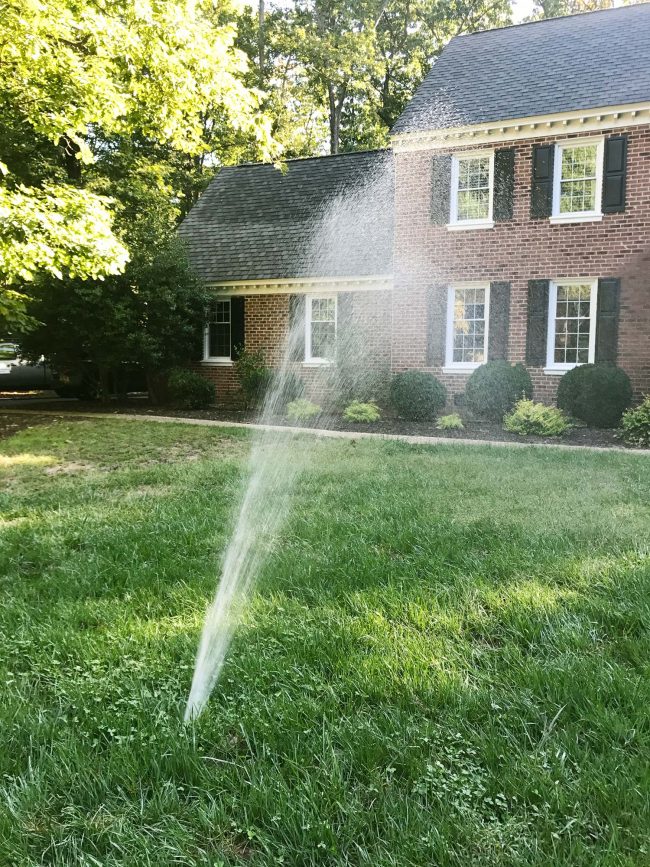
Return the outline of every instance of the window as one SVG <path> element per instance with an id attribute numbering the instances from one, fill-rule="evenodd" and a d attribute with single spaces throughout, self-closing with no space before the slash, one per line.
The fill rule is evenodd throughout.
<path id="1" fill-rule="evenodd" d="M 11 343 L 0 343 L 0 361 L 7 360 L 14 360 L 18 358 L 18 345 Z"/>
<path id="2" fill-rule="evenodd" d="M 570 145 L 557 145 L 555 152 L 553 203 L 553 219 L 558 222 L 585 219 L 598 219 L 601 215 L 602 170 L 603 160 L 603 139 L 577 142 Z"/>
<path id="3" fill-rule="evenodd" d="M 562 371 L 568 370 L 580 364 L 593 363 L 595 356 L 595 328 L 597 280 L 578 280 L 551 283 L 549 289 L 549 314 L 547 356 L 547 369 Z"/>
<path id="4" fill-rule="evenodd" d="M 308 297 L 306 305 L 306 325 L 305 358 L 306 362 L 323 363 L 334 361 L 336 348 L 337 306 L 336 296 L 327 296 L 325 297 Z"/>
<path id="5" fill-rule="evenodd" d="M 494 158 L 493 152 L 481 152 L 459 156 L 454 156 L 452 162 L 450 228 L 492 227 Z"/>
<path id="6" fill-rule="evenodd" d="M 446 346 L 446 367 L 460 369 L 474 369 L 487 360 L 487 346 L 489 311 L 489 286 L 469 284 L 450 287 L 448 297 L 447 339 Z"/>
<path id="7" fill-rule="evenodd" d="M 219 299 L 214 302 L 209 309 L 208 324 L 206 329 L 204 355 L 206 360 L 217 361 L 231 361 L 231 299 Z"/>

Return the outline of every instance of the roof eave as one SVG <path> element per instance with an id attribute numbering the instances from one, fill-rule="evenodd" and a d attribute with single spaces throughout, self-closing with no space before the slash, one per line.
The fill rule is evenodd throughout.
<path id="1" fill-rule="evenodd" d="M 583 110 L 490 121 L 472 125 L 400 132 L 391 135 L 392 147 L 396 153 L 412 151 L 485 144 L 492 142 L 539 138 L 561 134 L 573 134 L 585 131 L 593 132 L 601 130 L 650 124 L 650 101 L 621 105 L 591 108 Z"/>

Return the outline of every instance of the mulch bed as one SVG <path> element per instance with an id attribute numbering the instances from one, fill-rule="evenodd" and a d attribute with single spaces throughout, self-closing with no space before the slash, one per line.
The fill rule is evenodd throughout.
<path id="1" fill-rule="evenodd" d="M 340 417 L 321 417 L 312 425 L 306 426 L 353 432 L 370 432 L 384 434 L 410 435 L 506 442 L 547 444 L 560 443 L 573 446 L 608 447 L 626 447 L 615 431 L 582 427 L 575 428 L 560 438 L 523 437 L 504 431 L 501 425 L 477 420 L 465 422 L 465 429 L 461 431 L 438 431 L 431 422 L 415 422 L 387 417 L 369 425 L 347 423 Z M 140 398 L 125 402 L 111 401 L 108 405 L 97 402 L 70 402 L 59 404 L 55 402 L 48 404 L 48 410 L 54 410 L 64 416 L 66 412 L 103 413 L 109 412 L 218 420 L 227 422 L 252 423 L 259 421 L 259 415 L 252 411 L 218 407 L 210 410 L 187 411 L 168 407 L 151 407 L 146 399 Z M 295 426 L 295 423 L 280 417 L 272 419 L 273 424 Z M 30 412 L 32 418 L 39 414 Z M 12 414 L 11 419 L 17 418 Z"/>

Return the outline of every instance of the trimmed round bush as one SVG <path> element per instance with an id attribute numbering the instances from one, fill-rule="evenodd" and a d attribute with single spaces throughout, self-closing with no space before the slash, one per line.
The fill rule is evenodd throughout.
<path id="1" fill-rule="evenodd" d="M 628 376 L 623 370 L 609 363 L 580 365 L 565 373 L 559 384 L 557 396 L 557 406 L 592 427 L 608 428 L 618 426 L 624 411 L 630 405 L 632 398 L 632 387 Z"/>
<path id="2" fill-rule="evenodd" d="M 465 401 L 467 408 L 476 415 L 495 421 L 502 421 L 504 415 L 510 411 L 519 400 L 532 397 L 532 383 L 529 373 L 522 364 L 512 364 L 504 359 L 485 363 L 475 370 L 468 379 L 465 392 Z"/>
<path id="3" fill-rule="evenodd" d="M 390 397 L 391 403 L 399 416 L 411 420 L 433 420 L 446 403 L 446 390 L 443 384 L 433 375 L 422 371 L 411 370 L 395 375 L 392 380 L 390 387 Z"/>
<path id="4" fill-rule="evenodd" d="M 193 371 L 185 369 L 175 369 L 170 373 L 167 385 L 169 396 L 174 404 L 184 409 L 204 409 L 210 407 L 215 401 L 215 385 L 199 374 Z"/>
<path id="5" fill-rule="evenodd" d="M 650 396 L 646 396 L 641 404 L 635 408 L 627 410 L 622 417 L 621 426 L 623 433 L 623 439 L 629 444 L 646 448 L 650 448 Z"/>

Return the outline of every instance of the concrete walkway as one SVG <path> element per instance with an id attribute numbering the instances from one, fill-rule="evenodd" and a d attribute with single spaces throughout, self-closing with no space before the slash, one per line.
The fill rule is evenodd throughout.
<path id="1" fill-rule="evenodd" d="M 370 439 L 396 441 L 421 445 L 462 445 L 533 449 L 538 448 L 571 451 L 587 450 L 597 452 L 612 452 L 650 456 L 650 449 L 632 449 L 615 446 L 608 447 L 600 446 L 569 445 L 564 443 L 545 443 L 515 442 L 462 438 L 366 432 L 356 432 L 266 424 L 234 422 L 218 420 L 142 414 L 63 411 L 45 410 L 39 409 L 33 411 L 35 415 L 63 418 L 70 417 L 93 419 L 110 419 L 115 420 L 182 424 L 224 428 L 239 428 L 305 434 L 324 438 L 343 439 Z M 10 410 L 0 406 L 0 413 L 27 415 L 31 414 L 30 410 L 20 409 Z"/>

